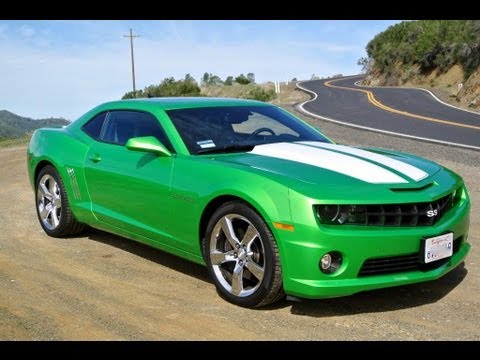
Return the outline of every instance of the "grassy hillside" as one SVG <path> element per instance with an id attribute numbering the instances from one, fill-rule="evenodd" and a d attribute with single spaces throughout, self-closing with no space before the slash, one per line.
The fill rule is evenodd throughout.
<path id="1" fill-rule="evenodd" d="M 369 59 L 369 68 L 367 74 L 367 83 L 373 85 L 398 85 L 421 86 L 436 89 L 445 94 L 454 102 L 475 108 L 480 108 L 480 20 L 422 20 L 418 21 L 405 21 L 391 26 L 383 32 L 378 34 L 368 43 L 366 48 Z"/>
<path id="2" fill-rule="evenodd" d="M 68 121 L 62 118 L 52 118 L 35 120 L 17 115 L 6 110 L 0 110 L 0 139 L 7 139 L 24 137 L 29 133 L 38 128 L 45 127 L 56 127 L 68 125 Z"/>

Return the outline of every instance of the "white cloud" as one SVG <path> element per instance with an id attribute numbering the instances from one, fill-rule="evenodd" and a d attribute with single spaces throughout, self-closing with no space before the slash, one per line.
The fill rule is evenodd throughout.
<path id="1" fill-rule="evenodd" d="M 0 39 L 5 39 L 7 38 L 7 34 L 8 26 L 5 24 L 0 24 Z"/>
<path id="2" fill-rule="evenodd" d="M 36 31 L 31 27 L 26 25 L 22 25 L 18 30 L 19 34 L 24 37 L 27 38 L 29 38 L 35 35 Z"/>

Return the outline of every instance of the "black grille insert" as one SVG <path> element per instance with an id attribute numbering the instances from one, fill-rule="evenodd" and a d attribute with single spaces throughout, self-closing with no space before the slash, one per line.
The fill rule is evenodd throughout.
<path id="1" fill-rule="evenodd" d="M 456 199 L 452 193 L 441 198 L 431 202 L 410 203 L 400 204 L 366 205 L 358 205 L 350 207 L 346 224 L 350 224 L 374 226 L 402 226 L 406 227 L 425 226 L 429 226 L 434 224 L 439 221 L 448 210 L 455 205 Z"/>
<path id="2" fill-rule="evenodd" d="M 449 261 L 449 258 L 444 259 L 433 262 L 432 263 L 424 264 L 420 261 L 420 253 L 412 253 L 412 254 L 397 256 L 369 259 L 365 261 L 359 273 L 358 277 L 404 272 L 417 270 L 424 271 L 428 271 L 439 267 Z M 462 241 L 462 237 L 459 237 L 453 241 L 453 253 L 455 254 L 460 248 Z"/>

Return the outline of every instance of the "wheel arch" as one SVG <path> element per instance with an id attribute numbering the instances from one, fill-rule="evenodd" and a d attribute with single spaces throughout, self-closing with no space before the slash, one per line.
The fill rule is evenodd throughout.
<path id="1" fill-rule="evenodd" d="M 202 250 L 202 256 L 203 254 L 203 249 L 201 245 L 210 219 L 215 211 L 221 206 L 227 202 L 236 201 L 242 202 L 248 206 L 258 214 L 264 221 L 270 230 L 272 232 L 271 220 L 269 214 L 272 215 L 271 212 L 267 211 L 263 206 L 252 198 L 248 196 L 243 196 L 239 194 L 234 194 L 230 193 L 228 194 L 224 194 L 218 195 L 211 199 L 204 208 L 200 218 L 199 226 L 198 231 L 198 238 L 200 247 Z"/>
<path id="2" fill-rule="evenodd" d="M 213 214 L 219 207 L 228 202 L 235 201 L 242 201 L 246 203 L 250 206 L 253 206 L 247 202 L 243 199 L 237 196 L 233 195 L 221 195 L 214 198 L 208 203 L 204 209 L 200 218 L 198 238 L 200 243 L 200 247 L 202 251 L 203 256 L 203 249 L 201 245 L 208 225 L 208 223 Z"/>
<path id="3" fill-rule="evenodd" d="M 72 210 L 67 192 L 67 188 L 60 172 L 53 162 L 42 158 L 34 168 L 35 199 L 37 213 L 40 223 L 43 229 L 49 236 L 56 237 L 67 237 L 76 235 L 80 233 L 85 229 L 85 225 L 77 220 Z M 54 181 L 55 191 L 50 187 L 50 197 L 46 196 L 43 191 L 40 199 L 37 187 L 42 178 L 48 175 L 48 182 Z M 51 206 L 49 210 L 45 215 L 39 207 L 41 203 L 44 210 L 47 197 Z M 50 223 L 48 220 L 49 212 L 50 214 Z M 53 221 L 54 216 L 57 220 Z M 52 186 L 50 182 L 48 186 Z M 58 208 L 61 211 L 58 213 Z"/>
<path id="4" fill-rule="evenodd" d="M 244 307 L 258 307 L 272 303 L 280 299 L 284 296 L 281 266 L 281 262 L 278 245 L 272 230 L 271 219 L 263 214 L 265 210 L 257 203 L 238 196 L 230 195 L 221 195 L 211 200 L 206 206 L 201 218 L 200 231 L 200 239 L 203 240 L 207 227 L 210 232 L 215 230 L 208 225 L 212 216 L 216 210 L 220 208 L 223 204 L 235 201 L 237 204 L 238 213 L 234 210 L 235 206 L 222 210 L 222 216 L 234 213 L 241 217 L 245 216 L 248 223 L 254 224 L 255 230 L 259 236 L 258 241 L 262 244 L 259 251 L 261 255 L 256 261 L 263 258 L 263 265 L 259 262 L 256 267 L 261 270 L 262 276 L 261 278 L 256 275 L 252 275 L 257 277 L 257 283 L 252 285 L 251 292 L 245 293 L 243 298 L 236 298 L 231 293 L 233 290 L 233 282 L 229 284 L 219 267 L 212 264 L 211 256 L 212 252 L 211 242 L 205 239 L 201 247 L 203 257 L 207 266 L 207 269 L 214 282 L 221 297 L 237 305 Z M 239 265 L 242 269 L 245 265 L 249 270 L 251 269 L 247 263 L 251 261 L 255 263 L 253 254 L 251 259 L 245 260 L 239 256 L 240 261 L 235 266 Z M 243 274 L 241 275 L 241 281 L 243 289 Z M 243 290 L 237 296 L 242 296 Z M 238 250 L 245 246 L 238 246 Z M 246 208 L 250 209 L 245 214 Z M 243 249 L 245 255 L 247 250 Z M 264 224 L 259 224 L 258 220 Z M 224 237 L 222 241 L 227 241 Z M 272 264 L 268 268 L 267 264 Z M 253 220 L 255 215 L 256 221 Z M 235 251 L 235 258 L 237 254 Z"/>
<path id="5" fill-rule="evenodd" d="M 35 168 L 33 180 L 36 187 L 36 183 L 38 176 L 38 175 L 42 169 L 49 165 L 53 167 L 58 170 L 54 164 L 51 161 L 47 160 L 44 159 L 39 162 L 38 163 Z"/>

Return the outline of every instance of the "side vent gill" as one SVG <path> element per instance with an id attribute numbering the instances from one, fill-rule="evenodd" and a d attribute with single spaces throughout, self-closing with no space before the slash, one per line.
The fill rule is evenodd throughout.
<path id="1" fill-rule="evenodd" d="M 80 200 L 81 198 L 81 196 L 78 184 L 76 177 L 75 171 L 73 168 L 67 167 L 67 172 L 69 177 L 70 183 L 73 193 L 74 197 L 76 200 Z"/>

